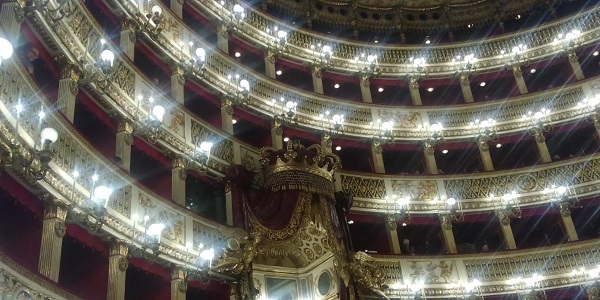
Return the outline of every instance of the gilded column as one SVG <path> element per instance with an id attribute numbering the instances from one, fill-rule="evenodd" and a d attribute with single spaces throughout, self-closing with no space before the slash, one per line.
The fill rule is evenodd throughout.
<path id="1" fill-rule="evenodd" d="M 428 174 L 429 174 L 433 175 L 438 174 L 438 170 L 436 161 L 435 159 L 434 150 L 433 146 L 429 145 L 426 144 L 424 148 L 424 153 L 425 165 L 427 169 Z"/>
<path id="2" fill-rule="evenodd" d="M 186 203 L 186 180 L 187 176 L 185 163 L 185 159 L 181 156 L 177 156 L 172 159 L 172 200 L 183 207 L 185 207 Z"/>
<path id="3" fill-rule="evenodd" d="M 172 270 L 171 279 L 171 300 L 186 300 L 186 294 L 188 286 L 187 282 L 185 280 L 185 276 L 184 271 L 180 268 L 176 268 Z"/>
<path id="4" fill-rule="evenodd" d="M 1 5 L 0 16 L 0 24 L 3 30 L 6 37 L 11 43 L 15 48 L 19 39 L 20 31 L 20 20 L 17 19 L 17 12 L 19 9 L 19 2 L 16 1 L 12 2 L 7 1 Z"/>
<path id="5" fill-rule="evenodd" d="M 172 98 L 176 100 L 179 104 L 183 105 L 185 100 L 184 88 L 185 84 L 185 79 L 182 68 L 177 68 L 172 72 L 171 79 L 171 91 L 170 93 Z"/>
<path id="6" fill-rule="evenodd" d="M 274 119 L 272 123 L 271 129 L 272 147 L 276 148 L 277 149 L 283 149 L 283 136 L 282 138 L 283 131 L 281 125 L 281 123 L 279 119 Z"/>
<path id="7" fill-rule="evenodd" d="M 387 234 L 390 247 L 390 250 L 392 254 L 401 254 L 400 242 L 399 239 L 397 231 L 397 224 L 395 219 L 393 215 L 387 215 L 386 218 L 387 218 L 386 231 Z"/>
<path id="8" fill-rule="evenodd" d="M 125 170 L 130 171 L 131 159 L 131 147 L 133 140 L 133 125 L 131 121 L 124 119 L 119 119 L 117 125 L 116 142 L 115 153 L 115 157 L 121 162 L 121 167 Z"/>
<path id="9" fill-rule="evenodd" d="M 182 13 L 184 0 L 170 0 L 170 6 L 171 10 L 175 15 L 181 19 L 183 19 Z"/>
<path id="10" fill-rule="evenodd" d="M 360 86 L 362 98 L 363 102 L 368 103 L 372 103 L 372 98 L 370 86 L 370 78 L 367 76 L 361 75 L 360 78 Z"/>
<path id="11" fill-rule="evenodd" d="M 473 103 L 474 99 L 470 85 L 469 76 L 468 74 L 461 74 L 459 80 L 460 80 L 460 84 L 464 99 L 466 103 Z"/>
<path id="12" fill-rule="evenodd" d="M 135 29 L 134 25 L 126 21 L 121 24 L 120 41 L 119 46 L 121 50 L 125 55 L 128 58 L 132 61 L 134 61 L 135 45 L 137 38 Z"/>
<path id="13" fill-rule="evenodd" d="M 62 56 L 57 58 L 61 71 L 59 83 L 58 98 L 58 106 L 61 113 L 72 123 L 74 119 L 76 95 L 77 95 L 79 88 L 78 84 L 79 76 L 75 71 L 73 64 L 69 62 L 65 57 Z"/>
<path id="14" fill-rule="evenodd" d="M 442 233 L 444 241 L 444 243 L 447 253 L 454 254 L 452 253 L 457 253 L 457 249 L 454 236 L 453 233 L 452 226 L 453 228 L 452 223 L 449 216 L 442 213 L 439 217 L 441 224 Z"/>
<path id="15" fill-rule="evenodd" d="M 515 239 L 512 230 L 510 222 L 510 218 L 501 211 L 497 211 L 496 214 L 498 219 L 500 223 L 503 240 L 506 248 L 512 250 L 517 249 Z"/>
<path id="16" fill-rule="evenodd" d="M 578 241 L 578 235 L 572 219 L 571 214 L 569 207 L 569 203 L 561 203 L 560 202 L 559 207 L 561 218 L 562 225 L 566 233 L 569 242 Z"/>
<path id="17" fill-rule="evenodd" d="M 582 71 L 581 66 L 578 60 L 577 54 L 573 51 L 569 51 L 567 54 L 570 65 L 577 80 L 581 80 L 585 79 L 585 77 Z"/>
<path id="18" fill-rule="evenodd" d="M 332 145 L 331 136 L 328 134 L 326 133 L 325 132 L 321 138 L 321 147 L 323 151 L 324 154 L 331 154 L 332 152 Z"/>
<path id="19" fill-rule="evenodd" d="M 231 189 L 231 185 L 228 181 L 225 185 L 225 196 L 226 216 L 226 224 L 229 226 L 234 226 L 233 217 L 233 197 Z"/>
<path id="20" fill-rule="evenodd" d="M 217 40 L 218 46 L 217 44 L 218 49 L 222 51 L 227 54 L 229 54 L 229 48 L 228 44 L 229 40 L 229 33 L 226 26 L 222 25 L 217 34 Z"/>
<path id="21" fill-rule="evenodd" d="M 543 163 L 547 163 L 552 162 L 551 156 L 548 149 L 547 145 L 545 141 L 545 138 L 542 132 L 537 131 L 533 134 L 535 138 L 537 151 L 540 159 Z"/>
<path id="22" fill-rule="evenodd" d="M 371 144 L 371 150 L 374 168 L 376 173 L 385 173 L 385 167 L 382 153 L 382 149 L 381 142 L 377 140 L 373 140 Z"/>
<path id="23" fill-rule="evenodd" d="M 513 77 L 514 76 L 517 86 L 519 90 L 520 94 L 526 94 L 528 93 L 528 89 L 524 80 L 524 78 L 519 64 L 512 66 Z"/>
<path id="24" fill-rule="evenodd" d="M 65 223 L 67 212 L 64 208 L 50 201 L 45 201 L 44 215 L 40 253 L 38 268 L 39 273 L 47 277 L 54 282 L 58 282 L 60 269 L 62 243 L 66 230 Z"/>
<path id="25" fill-rule="evenodd" d="M 418 79 L 416 78 L 410 77 L 409 80 L 409 89 L 413 105 L 420 106 L 422 105 L 422 103 L 420 95 Z"/>
<path id="26" fill-rule="evenodd" d="M 128 247 L 123 241 L 116 241 L 111 244 L 109 248 L 109 268 L 108 277 L 107 300 L 125 300 L 126 271 L 128 267 L 128 259 L 127 261 Z"/>
<path id="27" fill-rule="evenodd" d="M 266 76 L 270 78 L 276 79 L 276 68 L 275 64 L 276 60 L 276 57 L 274 53 L 270 51 L 267 51 L 267 52 L 264 59 Z"/>
<path id="28" fill-rule="evenodd" d="M 323 70 L 317 65 L 313 65 L 312 68 L 312 80 L 314 92 L 319 94 L 323 94 L 324 92 L 323 87 L 322 76 L 322 72 Z"/>
<path id="29" fill-rule="evenodd" d="M 222 99 L 221 106 L 222 131 L 223 130 L 232 135 L 233 135 L 233 102 L 229 99 L 226 97 Z"/>
<path id="30" fill-rule="evenodd" d="M 476 142 L 478 142 L 478 147 L 482 163 L 485 171 L 493 171 L 494 169 L 493 163 L 491 157 L 489 150 L 489 146 L 485 140 L 484 139 L 480 139 Z"/>

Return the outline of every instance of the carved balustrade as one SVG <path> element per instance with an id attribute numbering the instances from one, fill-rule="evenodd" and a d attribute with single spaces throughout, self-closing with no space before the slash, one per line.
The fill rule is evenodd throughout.
<path id="1" fill-rule="evenodd" d="M 578 181 L 574 185 L 578 194 L 583 196 L 591 194 L 598 189 L 596 155 L 537 167 L 534 171 L 518 170 L 471 175 L 434 176 L 429 179 L 414 180 L 409 176 L 362 175 L 349 172 L 338 172 L 338 188 L 351 192 L 355 195 L 355 210 L 385 212 L 384 197 L 394 193 L 395 185 L 405 185 L 420 188 L 418 199 L 411 204 L 411 213 L 430 213 L 436 210 L 432 202 L 433 198 L 450 195 L 461 199 L 466 212 L 493 210 L 488 199 L 491 185 L 517 186 L 522 196 L 519 200 L 523 206 L 547 203 L 551 200 L 543 196 L 541 191 L 548 186 L 552 172 L 560 170 L 569 174 L 577 174 Z M 600 82 L 597 78 L 575 84 L 564 89 L 533 95 L 527 95 L 508 102 L 488 103 L 465 108 L 445 108 L 444 113 L 437 109 L 408 109 L 403 112 L 386 109 L 391 114 L 398 113 L 403 119 L 393 122 L 416 130 L 398 134 L 410 137 L 420 138 L 416 126 L 425 119 L 432 122 L 444 119 L 449 125 L 445 126 L 444 135 L 449 138 L 472 138 L 472 129 L 467 129 L 469 121 L 479 112 L 500 110 L 504 117 L 497 119 L 498 132 L 518 131 L 526 129 L 506 122 L 512 118 L 520 118 L 523 111 L 537 105 L 540 98 L 554 101 L 551 118 L 552 122 L 559 123 L 583 117 L 576 107 L 582 97 L 588 97 L 600 91 Z M 242 143 L 218 130 L 214 129 L 180 106 L 172 106 L 161 129 L 163 133 L 159 142 L 164 147 L 180 153 L 193 150 L 192 136 L 198 135 L 219 141 L 212 152 L 216 159 L 211 159 L 209 167 L 214 176 L 222 176 L 229 162 L 242 163 L 252 168 L 257 168 L 258 150 Z M 131 117 L 136 112 L 136 102 L 132 96 L 142 91 L 154 90 L 149 80 L 141 75 L 129 61 L 123 59 L 119 66 L 117 80 L 101 93 L 92 84 L 91 89 L 99 93 L 97 99 L 106 110 L 114 109 L 125 117 Z M 76 22 L 78 26 L 71 26 L 67 21 L 57 23 L 54 28 L 44 28 L 49 32 L 53 32 L 51 41 L 69 56 L 83 52 L 83 43 L 76 41 L 94 38 L 99 39 L 101 30 L 86 10 L 77 5 L 77 9 L 69 22 Z M 373 111 L 357 110 L 361 117 L 360 122 L 367 122 Z M 370 136 L 371 125 L 368 130 L 364 129 L 365 136 Z M 163 102 L 176 103 L 165 96 Z M 142 106 L 141 111 L 145 113 L 150 109 Z M 237 160 L 234 153 L 240 153 Z M 314 109 L 315 113 L 323 110 Z M 355 134 L 349 129 L 350 134 Z"/>
<path id="2" fill-rule="evenodd" d="M 90 191 L 93 187 L 92 176 L 97 172 L 107 185 L 115 189 L 107 204 L 107 212 L 103 218 L 103 230 L 119 239 L 128 241 L 134 246 L 141 247 L 145 238 L 144 229 L 139 220 L 134 225 L 135 215 L 148 216 L 147 224 L 160 223 L 165 224 L 159 248 L 162 259 L 177 264 L 183 265 L 188 261 L 193 261 L 199 254 L 197 250 L 188 249 L 189 245 L 197 245 L 201 243 L 218 247 L 225 247 L 227 239 L 242 239 L 245 235 L 218 224 L 204 219 L 148 190 L 115 166 L 89 144 L 60 116 L 53 114 L 44 120 L 44 125 L 57 129 L 59 138 L 52 146 L 54 157 L 50 164 L 50 169 L 45 178 L 37 183 L 51 194 L 56 199 L 60 199 L 78 211 L 90 198 Z M 40 97 L 40 93 L 24 68 L 19 64 L 12 61 L 3 65 L 3 70 L 0 74 L 0 114 L 6 122 L 0 123 L 0 140 L 9 141 L 19 139 L 23 140 L 27 147 L 33 147 L 34 143 L 32 137 L 36 136 L 37 113 L 41 107 L 46 111 L 52 111 L 48 101 Z M 16 113 L 14 109 L 20 96 L 26 109 L 19 114 L 19 138 L 15 136 Z M 76 169 L 79 173 L 74 185 L 71 175 Z"/>
<path id="3" fill-rule="evenodd" d="M 553 40 L 560 33 L 571 29 L 572 24 L 576 24 L 583 33 L 582 39 L 585 44 L 592 44 L 600 38 L 600 7 L 583 12 L 579 16 L 567 18 L 513 34 L 489 38 L 482 41 L 465 43 L 453 43 L 446 45 L 437 45 L 428 50 L 428 75 L 434 77 L 452 76 L 456 71 L 451 62 L 453 58 L 464 53 L 476 53 L 478 58 L 477 69 L 481 71 L 500 70 L 505 66 L 500 51 L 504 49 L 510 49 L 521 43 L 528 43 L 530 50 L 531 60 L 535 61 L 554 56 L 561 51 L 553 48 Z M 320 34 L 297 28 L 293 28 L 288 35 L 285 58 L 308 64 L 312 58 L 309 49 L 310 45 L 323 44 L 336 45 L 331 67 L 332 71 L 356 74 L 359 70 L 353 59 L 363 53 L 381 53 L 378 59 L 382 77 L 396 77 L 400 74 L 406 74 L 411 72 L 411 66 L 406 64 L 409 58 L 420 52 L 421 46 L 366 45 L 361 43 L 327 37 Z M 291 28 L 266 14 L 250 7 L 247 11 L 247 15 L 242 26 L 238 26 L 238 36 L 252 44 L 265 46 L 269 38 L 263 33 L 265 28 Z M 215 1 L 189 0 L 189 4 L 201 13 L 220 20 L 229 15 L 227 11 Z"/>
<path id="4" fill-rule="evenodd" d="M 473 119 L 492 117 L 498 121 L 496 127 L 499 135 L 524 131 L 528 128 L 520 118 L 528 111 L 544 107 L 551 111 L 550 121 L 554 124 L 560 124 L 581 117 L 577 104 L 585 98 L 592 98 L 596 92 L 600 92 L 598 79 L 582 81 L 565 88 L 558 88 L 546 92 L 525 95 L 504 101 L 495 101 L 466 106 L 419 108 L 414 107 L 396 108 L 336 101 L 313 94 L 290 90 L 288 86 L 280 84 L 252 71 L 247 70 L 246 76 L 251 83 L 250 98 L 248 108 L 271 117 L 274 115 L 271 99 L 283 98 L 297 103 L 296 116 L 298 125 L 311 130 L 321 130 L 322 122 L 318 117 L 319 113 L 329 110 L 338 112 L 345 115 L 343 134 L 347 136 L 369 138 L 379 133 L 370 124 L 374 119 L 393 119 L 394 138 L 398 141 L 408 141 L 417 142 L 421 139 L 419 125 L 441 122 L 444 126 L 444 136 L 449 140 L 470 139 L 474 133 L 469 124 Z M 45 27 L 54 41 L 72 60 L 84 52 L 84 44 L 94 44 L 101 36 L 101 29 L 93 20 L 87 9 L 78 5 L 74 6 L 76 11 L 71 19 L 58 22 L 55 28 Z M 130 116 L 135 113 L 136 101 L 134 95 L 146 90 L 153 90 L 151 81 L 146 79 L 128 60 L 122 59 L 118 69 L 116 84 L 109 87 L 107 94 L 118 104 L 120 111 L 125 111 Z M 188 50 L 181 51 L 178 41 L 203 41 L 200 37 L 191 32 L 188 27 L 179 27 L 175 17 L 164 8 L 164 23 L 169 25 L 159 35 L 147 38 L 177 63 L 182 52 L 186 59 L 190 54 Z M 226 76 L 243 68 L 228 57 L 216 51 L 206 57 L 206 70 L 203 75 L 203 82 L 216 91 L 226 94 L 230 87 Z M 167 147 L 182 148 L 182 143 L 189 144 L 190 133 L 183 131 L 183 125 L 198 119 L 179 107 L 173 107 L 165 121 L 164 130 L 178 131 L 173 136 L 168 136 Z M 139 9 L 129 1 L 117 0 L 122 9 L 133 18 Z M 212 163 L 217 164 L 227 161 L 227 154 L 220 155 Z M 166 102 L 177 103 L 167 97 L 163 97 Z M 142 111 L 146 114 L 149 108 L 142 107 Z M 216 149 L 221 149 L 225 145 L 216 145 Z M 92 57 L 85 57 L 92 62 Z M 161 92 L 154 90 L 157 95 Z"/>
<path id="5" fill-rule="evenodd" d="M 584 268 L 588 270 L 596 268 L 600 262 L 600 249 L 595 241 L 586 241 L 551 247 L 546 247 L 534 250 L 522 250 L 515 252 L 471 254 L 467 255 L 454 255 L 450 257 L 404 256 L 392 256 L 374 255 L 375 260 L 374 264 L 380 267 L 384 273 L 385 283 L 390 287 L 385 293 L 391 297 L 407 294 L 406 284 L 423 283 L 427 298 L 445 298 L 455 296 L 454 292 L 457 284 L 470 282 L 477 278 L 481 283 L 480 290 L 484 295 L 516 293 L 515 286 L 509 283 L 517 277 L 528 278 L 536 274 L 541 275 L 541 281 L 537 284 L 544 289 L 552 289 L 560 287 L 586 285 L 587 283 L 573 275 L 573 270 Z"/>

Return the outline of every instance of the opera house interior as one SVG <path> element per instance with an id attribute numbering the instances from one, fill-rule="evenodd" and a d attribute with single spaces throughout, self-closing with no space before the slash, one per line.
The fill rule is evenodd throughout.
<path id="1" fill-rule="evenodd" d="M 0 3 L 0 299 L 229 299 L 233 300 L 430 299 L 600 299 L 600 123 L 600 5 L 590 0 L 93 0 L 7 0 Z"/>

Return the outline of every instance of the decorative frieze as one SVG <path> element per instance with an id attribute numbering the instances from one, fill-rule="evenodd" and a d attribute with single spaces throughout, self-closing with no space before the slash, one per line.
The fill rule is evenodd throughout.
<path id="1" fill-rule="evenodd" d="M 581 30 L 585 35 L 584 39 L 586 43 L 592 43 L 600 37 L 600 9 L 592 9 L 574 17 L 570 16 L 558 22 L 550 23 L 528 30 L 496 38 L 486 40 L 482 42 L 454 43 L 447 45 L 440 45 L 428 50 L 428 73 L 433 76 L 446 76 L 454 74 L 455 69 L 450 62 L 458 55 L 462 53 L 476 53 L 478 58 L 478 69 L 500 69 L 504 67 L 504 62 L 500 56 L 500 50 L 509 49 L 526 40 L 531 53 L 531 59 L 536 60 L 555 54 L 552 44 L 555 37 L 571 24 L 579 24 Z M 287 40 L 286 57 L 300 62 L 309 63 L 312 59 L 312 54 L 309 50 L 310 45 L 324 44 L 335 45 L 335 55 L 332 61 L 332 67 L 334 71 L 355 73 L 359 71 L 353 60 L 362 53 L 378 53 L 378 62 L 382 70 L 382 76 L 387 76 L 410 73 L 410 68 L 405 64 L 419 49 L 409 46 L 373 46 L 325 37 L 318 34 L 296 28 L 288 34 Z M 239 26 L 238 35 L 252 44 L 264 45 L 268 43 L 266 35 L 262 34 L 265 28 L 272 28 L 276 26 L 283 28 L 287 27 L 266 14 L 250 8 L 244 21 L 244 26 Z M 224 8 L 216 3 L 197 0 L 193 0 L 188 3 L 202 13 L 210 15 L 218 19 L 227 18 L 229 14 Z"/>
<path id="2" fill-rule="evenodd" d="M 275 114 L 271 99 L 282 97 L 298 103 L 297 116 L 299 125 L 313 129 L 328 130 L 322 128 L 328 126 L 317 116 L 326 111 L 336 112 L 346 115 L 342 134 L 366 137 L 371 137 L 378 133 L 368 124 L 374 120 L 387 117 L 395 119 L 394 137 L 412 141 L 420 139 L 418 126 L 427 120 L 431 122 L 441 121 L 445 128 L 445 136 L 449 139 L 468 139 L 473 134 L 467 125 L 474 119 L 488 112 L 496 116 L 498 133 L 524 131 L 526 127 L 519 120 L 523 112 L 530 110 L 534 107 L 545 105 L 552 108 L 553 114 L 551 118 L 554 124 L 569 121 L 580 116 L 574 106 L 586 96 L 582 93 L 583 87 L 590 83 L 581 83 L 559 94 L 560 101 L 556 101 L 556 90 L 541 95 L 527 96 L 509 101 L 501 101 L 472 106 L 447 108 L 443 114 L 436 110 L 421 108 L 392 109 L 373 112 L 371 106 L 358 103 L 336 102 L 326 100 L 311 94 L 289 90 L 284 85 L 268 80 L 254 73 L 241 74 L 251 82 L 251 101 L 249 108 L 261 113 L 269 115 Z M 226 76 L 245 70 L 234 61 L 215 51 L 207 57 L 207 68 L 202 81 L 219 93 L 228 93 L 232 88 Z M 123 110 L 133 115 L 137 101 L 131 96 L 136 93 L 132 89 L 133 75 L 138 71 L 127 61 L 121 61 L 118 65 L 119 74 L 115 82 L 121 93 L 111 92 L 111 86 L 107 92 L 114 102 Z M 182 52 L 178 40 L 173 40 L 171 35 L 164 32 L 149 40 L 170 54 L 176 64 L 181 55 L 189 55 L 186 51 Z M 72 41 L 82 35 L 82 29 L 73 34 L 62 22 L 58 22 L 55 30 L 62 43 L 73 53 L 85 52 L 83 43 L 76 43 Z M 75 9 L 78 22 L 89 23 L 83 16 L 89 15 L 86 10 L 76 5 Z M 188 36 L 202 45 L 206 44 L 200 37 L 189 31 L 186 27 L 182 27 L 184 37 Z M 137 10 L 129 1 L 116 1 L 133 16 Z M 177 133 L 179 119 L 174 112 L 173 117 L 175 123 L 164 124 Z M 170 20 L 170 12 L 164 8 L 163 13 Z M 95 35 L 100 36 L 101 29 L 95 28 Z M 92 50 L 88 56 L 94 57 Z M 144 86 L 153 86 L 149 82 Z M 137 76 L 143 81 L 144 76 Z M 480 59 L 481 64 L 486 62 Z"/>

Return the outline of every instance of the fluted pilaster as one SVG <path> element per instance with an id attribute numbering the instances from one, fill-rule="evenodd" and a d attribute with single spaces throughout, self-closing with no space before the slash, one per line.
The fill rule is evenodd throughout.
<path id="1" fill-rule="evenodd" d="M 376 173 L 385 173 L 385 167 L 383 159 L 382 150 L 381 144 L 380 141 L 374 140 L 371 145 L 371 150 L 373 162 L 373 165 Z"/>
<path id="2" fill-rule="evenodd" d="M 48 200 L 45 204 L 44 215 L 40 253 L 38 268 L 39 273 L 47 277 L 53 281 L 58 282 L 60 270 L 60 266 L 63 238 L 66 231 L 65 223 L 67 212 L 67 210 Z"/>
<path id="3" fill-rule="evenodd" d="M 397 224 L 395 220 L 394 216 L 387 215 L 386 230 L 391 254 L 401 254 L 400 242 L 399 239 L 397 231 Z"/>
<path id="4" fill-rule="evenodd" d="M 79 76 L 76 72 L 73 65 L 64 57 L 59 57 L 57 60 L 61 69 L 61 76 L 59 81 L 58 100 L 58 106 L 60 111 L 71 124 L 74 120 L 76 96 L 79 89 L 78 84 Z"/>
<path id="5" fill-rule="evenodd" d="M 409 78 L 409 90 L 412 102 L 412 104 L 418 106 L 422 105 L 422 103 L 420 95 L 418 79 L 414 78 L 410 77 L 412 78 Z"/>
<path id="6" fill-rule="evenodd" d="M 172 159 L 172 200 L 183 207 L 185 207 L 186 203 L 186 180 L 187 176 L 184 158 L 180 156 L 177 156 Z"/>
<path id="7" fill-rule="evenodd" d="M 108 277 L 107 300 L 124 300 L 125 295 L 126 271 L 128 267 L 128 259 L 127 261 L 128 247 L 121 240 L 110 244 L 109 255 L 109 268 Z"/>
<path id="8" fill-rule="evenodd" d="M 457 249 L 455 239 L 454 237 L 452 227 L 453 229 L 452 223 L 449 216 L 447 215 L 442 214 L 439 218 L 440 220 L 442 232 L 445 248 L 447 253 L 457 253 Z"/>
<path id="9" fill-rule="evenodd" d="M 172 270 L 171 283 L 171 300 L 186 300 L 186 294 L 188 286 L 185 280 L 184 272 L 181 268 L 177 268 Z"/>
<path id="10" fill-rule="evenodd" d="M 125 170 L 130 171 L 131 161 L 131 148 L 133 140 L 133 125 L 131 121 L 123 119 L 119 119 L 117 122 L 117 128 L 115 148 L 115 157 L 121 162 L 121 167 Z"/>
<path id="11" fill-rule="evenodd" d="M 370 78 L 367 76 L 361 76 L 360 79 L 360 88 L 363 102 L 368 103 L 372 103 L 372 96 L 370 88 Z"/>
<path id="12" fill-rule="evenodd" d="M 465 103 L 473 103 L 474 99 L 471 88 L 468 74 L 461 74 L 460 77 L 460 84 L 464 99 Z"/>

